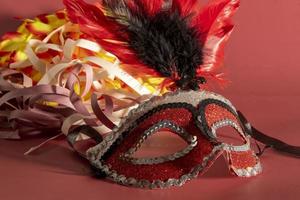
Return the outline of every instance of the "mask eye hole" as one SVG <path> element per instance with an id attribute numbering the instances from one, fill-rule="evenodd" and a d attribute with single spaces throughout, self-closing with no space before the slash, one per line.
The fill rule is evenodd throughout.
<path id="1" fill-rule="evenodd" d="M 239 146 L 245 144 L 246 142 L 245 140 L 236 129 L 230 126 L 223 126 L 225 127 L 218 128 L 215 133 L 218 141 L 223 143 L 230 144 L 235 146 Z"/>
<path id="2" fill-rule="evenodd" d="M 166 156 L 171 154 L 175 152 L 181 151 L 183 149 L 187 147 L 188 143 L 181 138 L 173 132 L 166 130 L 162 131 L 160 131 L 155 134 L 152 135 L 147 138 L 144 143 L 142 143 L 140 148 L 134 153 L 132 155 L 133 158 L 149 158 L 153 157 Z"/>
<path id="3" fill-rule="evenodd" d="M 122 159 L 138 165 L 163 163 L 169 161 L 182 157 L 190 152 L 197 144 L 197 137 L 191 135 L 183 128 L 179 126 L 171 121 L 167 120 L 163 120 L 152 126 L 145 131 L 140 137 L 133 147 L 132 147 L 124 154 L 120 158 Z M 154 156 L 144 155 L 139 155 L 138 158 L 136 153 L 148 139 L 152 136 L 161 134 L 158 134 L 164 131 L 168 131 L 170 133 L 172 133 L 187 143 L 186 147 L 178 151 L 174 151 L 170 154 L 165 155 L 161 155 L 161 151 L 159 156 Z M 159 141 L 165 149 L 165 143 L 162 143 L 162 141 Z M 151 142 L 152 141 L 148 141 L 148 147 Z M 156 151 L 149 154 L 157 153 L 157 149 Z M 156 148 L 152 148 L 153 151 Z M 145 150 L 144 153 L 148 153 Z"/>

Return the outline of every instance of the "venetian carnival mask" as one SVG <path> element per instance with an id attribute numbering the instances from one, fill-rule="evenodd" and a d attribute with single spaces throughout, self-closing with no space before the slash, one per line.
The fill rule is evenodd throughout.
<path id="1" fill-rule="evenodd" d="M 223 97 L 219 95 L 205 91 L 197 92 L 193 91 L 187 92 L 184 91 L 165 95 L 162 97 L 156 97 L 148 101 L 132 111 L 129 115 L 114 132 L 108 135 L 96 146 L 88 150 L 88 157 L 92 165 L 102 171 L 110 178 L 120 184 L 154 188 L 159 187 L 163 188 L 174 185 L 180 186 L 189 180 L 195 178 L 209 168 L 218 157 L 223 154 L 227 159 L 231 171 L 235 174 L 242 177 L 249 177 L 257 175 L 262 171 L 259 159 L 250 147 L 250 137 L 245 131 L 244 125 L 241 122 L 235 109 L 229 101 Z M 163 130 L 167 130 L 181 137 L 188 145 L 180 151 L 164 156 L 148 158 L 136 158 L 132 157 L 133 153 L 137 151 L 142 144 L 148 137 L 157 133 Z M 219 141 L 216 131 L 220 128 L 227 126 L 233 128 L 240 137 L 244 144 L 236 146 Z"/>

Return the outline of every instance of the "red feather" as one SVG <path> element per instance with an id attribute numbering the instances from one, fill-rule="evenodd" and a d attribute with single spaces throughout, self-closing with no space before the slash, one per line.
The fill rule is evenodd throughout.
<path id="1" fill-rule="evenodd" d="M 83 32 L 89 35 L 92 35 L 95 39 L 100 39 L 121 40 L 121 38 L 116 35 L 115 31 L 119 29 L 119 26 L 115 23 L 113 23 L 109 22 L 104 14 L 97 6 L 90 4 L 85 3 L 83 0 L 63 0 L 67 10 L 68 16 L 71 21 L 71 22 L 79 24 Z"/>
<path id="2" fill-rule="evenodd" d="M 108 20 L 104 14 L 101 9 L 94 5 L 88 4 L 81 0 L 64 0 L 64 4 L 66 5 L 68 15 L 71 21 L 80 25 L 81 31 L 97 41 L 104 49 L 113 54 L 117 56 L 120 60 L 125 61 L 129 64 L 136 64 L 138 59 L 136 58 L 134 53 L 127 47 L 126 38 L 125 40 L 126 35 L 122 36 L 122 37 L 118 35 L 120 27 L 118 24 Z M 114 42 L 107 42 L 112 41 Z"/>
<path id="3" fill-rule="evenodd" d="M 145 9 L 148 13 L 148 14 L 152 16 L 158 13 L 162 8 L 162 6 L 164 2 L 164 0 L 142 0 L 142 3 Z"/>
<path id="4" fill-rule="evenodd" d="M 134 52 L 128 47 L 127 43 L 127 39 L 126 33 L 122 32 L 122 36 L 119 35 L 120 31 L 120 25 L 113 21 L 107 19 L 102 10 L 100 9 L 102 5 L 98 3 L 98 6 L 85 3 L 83 0 L 64 0 L 64 4 L 66 5 L 68 15 L 71 21 L 80 25 L 81 31 L 97 41 L 105 50 L 117 56 L 120 60 L 128 65 L 137 66 L 141 69 L 149 68 L 141 62 L 139 60 Z M 163 0 L 144 0 L 143 3 L 149 14 L 154 14 L 159 11 L 162 5 Z M 148 69 L 151 74 L 154 74 L 153 70 Z"/>
<path id="5" fill-rule="evenodd" d="M 219 32 L 222 28 L 227 26 L 230 22 L 231 17 L 239 6 L 239 0 L 215 0 L 217 1 L 213 1 L 209 4 L 203 8 L 201 10 L 198 15 L 192 21 L 192 26 L 196 27 L 201 34 L 202 40 L 205 41 L 209 33 L 210 34 L 215 34 Z"/>
<path id="6" fill-rule="evenodd" d="M 172 10 L 174 10 L 179 9 L 179 13 L 184 17 L 189 15 L 197 11 L 198 7 L 199 0 L 173 0 Z"/>
<path id="7" fill-rule="evenodd" d="M 234 27 L 231 22 L 231 18 L 239 6 L 239 0 L 218 0 L 212 2 L 207 6 L 202 9 L 199 14 L 192 22 L 192 26 L 197 28 L 201 36 L 201 41 L 204 42 L 203 52 L 204 54 L 203 64 L 199 66 L 197 71 L 197 75 L 204 77 L 207 79 L 215 78 L 213 79 L 219 79 L 220 75 L 217 71 L 222 64 L 223 63 L 224 47 Z"/>
<path id="8" fill-rule="evenodd" d="M 165 0 L 127 0 L 125 1 L 129 8 L 133 11 L 139 12 L 140 11 L 144 12 L 151 16 L 152 16 L 158 13 L 162 8 L 164 1 Z M 143 10 L 140 9 L 142 8 Z"/>

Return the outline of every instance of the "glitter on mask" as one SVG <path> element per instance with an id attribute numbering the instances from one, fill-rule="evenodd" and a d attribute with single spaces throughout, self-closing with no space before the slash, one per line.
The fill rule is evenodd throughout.
<path id="1" fill-rule="evenodd" d="M 173 178 L 178 179 L 183 175 L 188 173 L 197 165 L 202 163 L 204 157 L 211 153 L 214 146 L 205 138 L 201 132 L 195 125 L 192 113 L 188 109 L 184 108 L 167 108 L 156 113 L 151 116 L 141 123 L 135 128 L 131 131 L 118 147 L 106 161 L 106 164 L 110 165 L 112 170 L 116 171 L 120 174 L 122 174 L 127 177 L 132 177 L 138 179 L 143 179 L 151 181 L 158 180 L 168 180 L 169 178 Z M 135 165 L 129 162 L 120 159 L 120 155 L 125 152 L 134 145 L 144 131 L 161 120 L 169 120 L 175 123 L 179 126 L 185 129 L 188 133 L 192 135 L 197 136 L 198 140 L 197 146 L 190 152 L 186 156 L 170 161 L 158 164 L 148 165 Z"/>

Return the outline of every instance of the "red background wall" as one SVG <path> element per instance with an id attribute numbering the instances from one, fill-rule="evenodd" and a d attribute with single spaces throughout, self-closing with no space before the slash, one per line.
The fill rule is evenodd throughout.
<path id="1" fill-rule="evenodd" d="M 225 90 L 215 89 L 232 100 L 235 105 L 244 112 L 253 123 L 262 130 L 291 143 L 300 145 L 300 78 L 300 0 L 242 0 L 240 9 L 234 19 L 236 27 L 227 47 L 225 63 L 225 71 L 232 82 Z M 30 157 L 24 158 L 21 154 L 26 149 L 22 145 L 28 146 L 39 143 L 35 140 L 22 142 L 0 141 L 0 199 L 14 199 L 19 195 L 26 197 L 36 197 L 46 193 L 48 187 L 52 187 L 49 199 L 63 199 L 62 196 L 76 199 L 82 197 L 77 190 L 81 187 L 87 199 L 93 199 L 94 196 L 101 199 L 117 198 L 121 195 L 130 199 L 163 198 L 183 199 L 186 194 L 189 199 L 198 199 L 206 197 L 225 198 L 261 199 L 265 198 L 280 199 L 298 199 L 300 194 L 300 175 L 298 171 L 300 164 L 299 160 L 291 158 L 269 151 L 262 157 L 264 167 L 264 174 L 256 178 L 249 180 L 233 178 L 224 172 L 222 162 L 219 163 L 220 167 L 215 167 L 214 172 L 207 176 L 191 183 L 182 188 L 160 191 L 145 191 L 126 188 L 93 180 L 88 177 L 73 176 L 52 172 L 57 164 L 66 171 L 75 173 L 86 168 L 86 164 L 78 161 L 67 149 L 59 149 Z M 50 12 L 63 7 L 59 0 L 44 1 L 34 0 L 0 0 L 0 33 L 14 30 L 18 23 L 12 17 L 32 17 L 38 14 Z M 24 165 L 29 174 L 17 173 L 20 169 L 20 164 Z M 24 189 L 19 192 L 11 192 L 17 183 Z M 64 162 L 55 161 L 49 162 L 50 157 L 64 160 Z M 32 185 L 33 189 L 27 185 L 27 181 Z M 71 189 L 69 185 L 73 186 L 76 193 Z M 102 194 L 107 198 L 101 198 Z M 43 181 L 42 185 L 38 181 Z"/>

